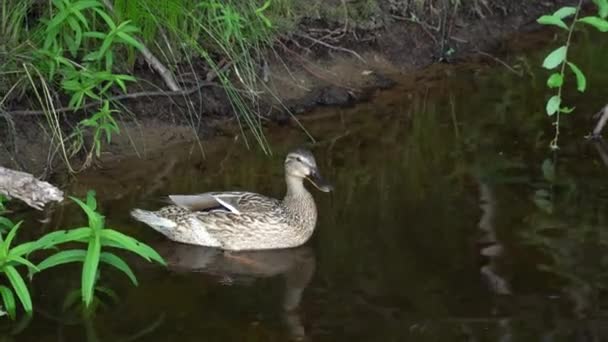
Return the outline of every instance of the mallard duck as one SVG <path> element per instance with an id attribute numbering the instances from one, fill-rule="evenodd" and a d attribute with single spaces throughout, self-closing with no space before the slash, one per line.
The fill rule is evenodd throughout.
<path id="1" fill-rule="evenodd" d="M 150 211 L 135 209 L 130 212 L 132 217 L 150 226 L 171 240 L 182 243 L 212 247 L 228 250 L 259 250 L 297 247 L 303 244 L 312 236 L 317 220 L 317 209 L 313 198 L 302 182 L 308 179 L 315 187 L 324 192 L 328 192 L 333 189 L 320 175 L 313 153 L 305 149 L 296 149 L 287 154 L 284 165 L 287 190 L 284 198 L 280 200 L 249 192 L 211 192 L 193 195 L 170 195 L 169 199 L 172 204 L 157 211 Z"/>

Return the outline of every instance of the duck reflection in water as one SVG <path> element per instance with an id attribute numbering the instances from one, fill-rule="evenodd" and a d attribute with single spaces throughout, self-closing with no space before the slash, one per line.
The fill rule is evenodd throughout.
<path id="1" fill-rule="evenodd" d="M 279 249 L 271 250 L 230 252 L 208 247 L 181 244 L 170 242 L 165 242 L 156 248 L 165 259 L 170 270 L 181 272 L 199 272 L 217 277 L 219 282 L 226 284 L 251 285 L 256 279 L 282 276 L 285 284 L 285 290 L 282 300 L 282 314 L 292 338 L 301 339 L 307 337 L 298 312 L 303 293 L 314 275 L 316 264 L 314 252 L 309 246 L 305 246 L 289 249 Z"/>

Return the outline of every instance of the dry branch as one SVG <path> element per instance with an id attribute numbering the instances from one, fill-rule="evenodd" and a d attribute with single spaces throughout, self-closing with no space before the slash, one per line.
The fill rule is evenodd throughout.
<path id="1" fill-rule="evenodd" d="M 48 182 L 40 181 L 30 174 L 23 172 L 7 169 L 0 166 L 0 193 L 10 198 L 16 198 L 21 200 L 34 209 L 42 210 L 45 204 L 54 201 L 60 202 L 63 201 L 63 192 Z"/>
<path id="2" fill-rule="evenodd" d="M 600 112 L 595 115 L 599 117 L 599 118 L 597 123 L 591 135 L 592 138 L 597 138 L 601 136 L 601 133 L 608 120 L 608 105 L 607 105 L 603 107 L 603 108 Z"/>
<path id="3" fill-rule="evenodd" d="M 183 90 L 171 91 L 146 91 L 119 95 L 104 99 L 108 101 L 119 101 L 129 99 L 134 99 L 144 97 L 153 97 L 164 96 L 166 97 L 191 95 L 203 87 L 213 86 L 217 86 L 217 83 L 208 81 L 204 81 L 191 88 Z M 54 113 L 63 113 L 86 109 L 92 107 L 98 106 L 103 103 L 104 100 L 99 100 L 84 105 L 76 109 L 72 107 L 63 107 L 55 109 Z M 16 110 L 14 111 L 6 112 L 5 115 L 12 116 L 22 116 L 41 115 L 45 114 L 45 110 Z"/>
<path id="4" fill-rule="evenodd" d="M 232 65 L 229 61 L 228 63 L 222 60 L 218 65 L 219 69 L 217 71 L 212 70 L 207 73 L 205 80 L 188 89 L 173 91 L 147 91 L 132 93 L 118 95 L 98 101 L 91 102 L 80 107 L 77 110 L 82 110 L 102 104 L 104 100 L 111 101 L 119 101 L 129 99 L 134 99 L 144 97 L 154 97 L 163 96 L 167 97 L 191 95 L 204 87 L 217 86 L 222 86 L 214 81 L 218 76 L 218 74 L 224 71 Z M 7 112 L 0 111 L 0 116 L 8 118 L 12 116 L 26 116 L 41 115 L 45 114 L 45 110 L 18 110 Z M 71 107 L 62 107 L 54 110 L 54 113 L 59 113 L 72 112 L 76 110 Z"/>

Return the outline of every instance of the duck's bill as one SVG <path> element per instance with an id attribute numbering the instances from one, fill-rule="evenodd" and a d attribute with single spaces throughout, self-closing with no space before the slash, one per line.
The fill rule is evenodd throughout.
<path id="1" fill-rule="evenodd" d="M 314 172 L 308 177 L 307 178 L 315 187 L 321 191 L 326 192 L 334 191 L 333 190 L 333 186 L 320 176 L 320 174 L 316 172 Z"/>

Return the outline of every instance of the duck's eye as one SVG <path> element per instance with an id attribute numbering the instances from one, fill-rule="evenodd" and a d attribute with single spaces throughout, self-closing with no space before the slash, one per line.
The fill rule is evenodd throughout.
<path id="1" fill-rule="evenodd" d="M 302 158 L 298 156 L 297 158 L 296 156 L 296 160 L 299 162 L 303 162 Z"/>

